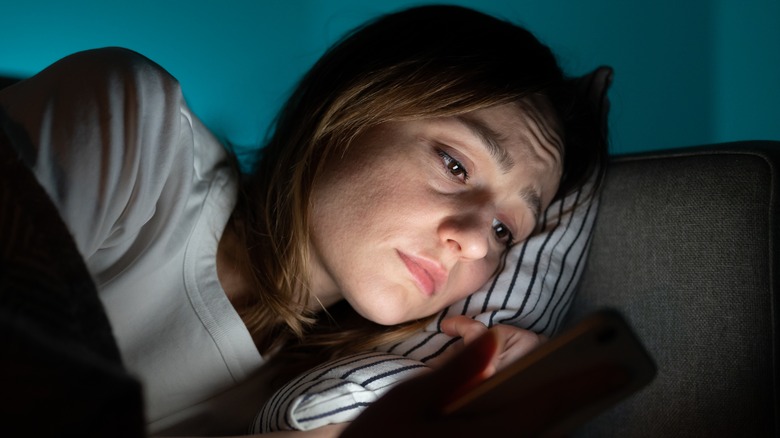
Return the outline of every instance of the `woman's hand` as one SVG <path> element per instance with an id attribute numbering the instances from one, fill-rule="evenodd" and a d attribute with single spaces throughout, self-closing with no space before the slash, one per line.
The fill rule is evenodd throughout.
<path id="1" fill-rule="evenodd" d="M 378 438 L 406 436 L 435 436 L 458 437 L 493 436 L 536 436 L 554 420 L 555 409 L 547 409 L 557 401 L 552 399 L 543 404 L 546 387 L 520 394 L 514 399 L 508 399 L 497 407 L 476 415 L 442 414 L 443 409 L 490 376 L 503 353 L 513 356 L 540 342 L 539 337 L 530 336 L 527 331 L 516 329 L 484 329 L 462 320 L 457 320 L 446 324 L 452 329 L 467 336 L 464 346 L 451 358 L 432 371 L 400 384 L 372 404 L 350 424 L 342 434 L 341 438 L 360 437 Z M 503 340 L 509 340 L 513 347 L 506 348 Z"/>
<path id="2" fill-rule="evenodd" d="M 514 420 L 510 410 L 516 410 L 516 406 L 509 405 L 506 410 L 499 409 L 484 416 L 466 418 L 441 415 L 441 410 L 466 390 L 475 386 L 487 377 L 487 371 L 500 353 L 503 347 L 498 332 L 490 330 L 475 338 L 457 354 L 435 370 L 400 384 L 372 404 L 349 425 L 340 437 L 370 437 L 375 438 L 409 436 L 490 436 L 491 432 L 495 432 L 504 428 L 508 419 Z"/>
<path id="3" fill-rule="evenodd" d="M 460 346 L 456 346 L 443 360 L 447 360 L 455 353 L 461 350 L 489 330 L 495 332 L 502 345 L 501 350 L 485 371 L 487 377 L 515 361 L 535 348 L 548 338 L 531 331 L 518 328 L 513 326 L 500 324 L 489 329 L 482 323 L 465 316 L 456 316 L 445 319 L 441 326 L 443 332 L 450 336 L 461 337 Z M 437 361 L 436 366 L 443 362 Z"/>
<path id="4" fill-rule="evenodd" d="M 370 406 L 345 429 L 341 436 L 346 438 L 357 437 L 440 436 L 451 437 L 496 436 L 559 436 L 567 434 L 604 401 L 606 397 L 623 386 L 628 378 L 625 370 L 613 364 L 560 373 L 553 371 L 543 382 L 500 394 L 499 402 L 464 412 L 445 413 L 445 408 L 460 399 L 492 373 L 491 369 L 505 365 L 512 357 L 521 356 L 545 339 L 528 331 L 505 326 L 488 329 L 467 319 L 457 318 L 445 324 L 444 330 L 464 337 L 464 345 L 455 355 L 432 371 L 399 384 Z"/>

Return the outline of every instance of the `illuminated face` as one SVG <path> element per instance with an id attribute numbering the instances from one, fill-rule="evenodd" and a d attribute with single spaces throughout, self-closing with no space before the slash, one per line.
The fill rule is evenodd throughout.
<path id="1" fill-rule="evenodd" d="M 328 161 L 312 195 L 312 292 L 325 306 L 345 298 L 361 316 L 378 323 L 390 325 L 431 315 L 476 291 L 495 273 L 503 254 L 511 243 L 525 240 L 535 228 L 540 214 L 549 204 L 557 190 L 561 176 L 561 139 L 532 105 L 506 104 L 476 111 L 460 116 L 389 123 L 371 129 L 358 138 L 343 155 Z"/>

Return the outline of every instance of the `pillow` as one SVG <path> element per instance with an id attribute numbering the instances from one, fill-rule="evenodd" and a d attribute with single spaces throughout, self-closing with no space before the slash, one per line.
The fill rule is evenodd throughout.
<path id="1" fill-rule="evenodd" d="M 431 362 L 445 354 L 459 340 L 440 332 L 441 321 L 449 316 L 466 315 L 491 326 L 498 324 L 509 324 L 549 336 L 554 334 L 567 312 L 583 268 L 598 207 L 598 195 L 592 191 L 595 177 L 577 191 L 555 202 L 547 208 L 542 219 L 543 227 L 539 232 L 510 250 L 503 270 L 479 291 L 441 311 L 436 319 L 423 330 L 402 342 L 379 351 L 357 354 L 323 364 L 297 377 L 278 390 L 265 405 L 250 427 L 251 433 L 263 433 L 282 430 L 310 430 L 329 424 L 351 421 L 371 403 L 401 381 L 425 371 Z M 609 105 L 605 95 L 612 78 L 612 69 L 602 67 L 578 80 L 580 87 L 601 118 L 601 124 L 606 133 L 606 117 Z"/>
<path id="2" fill-rule="evenodd" d="M 251 427 L 251 433 L 261 433 L 283 430 L 310 430 L 324 425 L 351 421 L 365 408 L 397 383 L 427 370 L 428 366 L 418 360 L 381 352 L 367 352 L 352 355 L 323 364 L 310 370 L 289 382 L 274 395 L 265 405 Z"/>

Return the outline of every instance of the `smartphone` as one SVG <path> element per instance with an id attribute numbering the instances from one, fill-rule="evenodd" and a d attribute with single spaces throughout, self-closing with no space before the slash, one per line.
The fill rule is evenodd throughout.
<path id="1" fill-rule="evenodd" d="M 610 309 L 597 311 L 498 372 L 488 379 L 458 395 L 441 409 L 442 414 L 466 417 L 505 410 L 509 406 L 518 406 L 506 424 L 523 428 L 523 435 L 541 435 L 560 436 L 573 430 L 604 410 L 648 384 L 656 375 L 656 367 L 651 357 L 620 313 Z"/>

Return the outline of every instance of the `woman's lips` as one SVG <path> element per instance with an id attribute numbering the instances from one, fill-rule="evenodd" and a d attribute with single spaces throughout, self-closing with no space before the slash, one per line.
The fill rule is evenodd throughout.
<path id="1" fill-rule="evenodd" d="M 414 279 L 420 289 L 425 295 L 430 296 L 434 295 L 442 285 L 446 284 L 447 276 L 446 271 L 436 263 L 429 260 L 408 255 L 398 251 L 399 255 Z"/>

